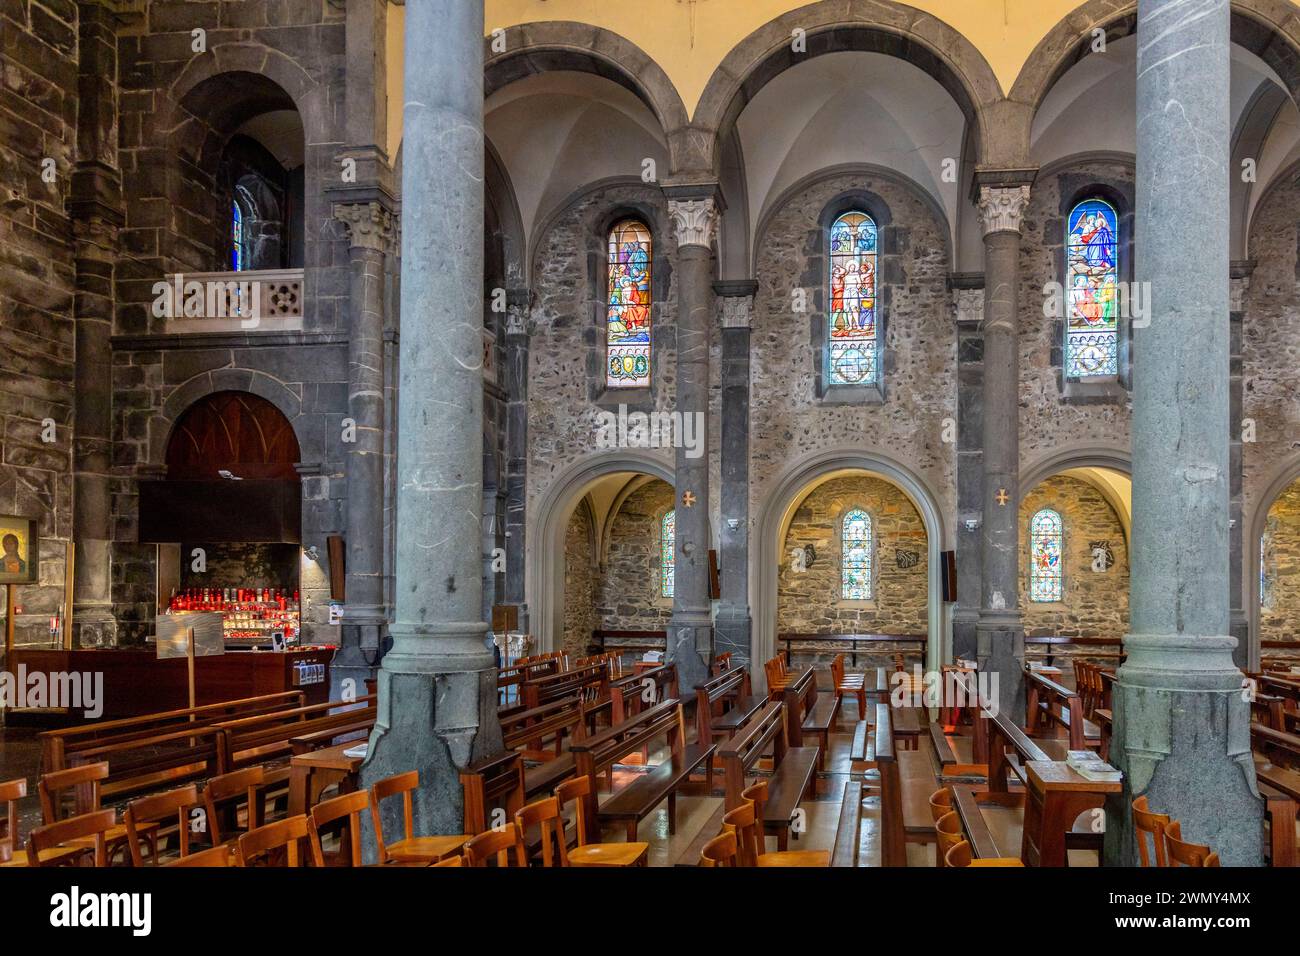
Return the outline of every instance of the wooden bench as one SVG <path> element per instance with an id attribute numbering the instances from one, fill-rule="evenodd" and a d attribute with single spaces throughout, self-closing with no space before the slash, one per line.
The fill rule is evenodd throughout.
<path id="1" fill-rule="evenodd" d="M 812 797 L 819 752 L 817 747 L 791 747 L 788 743 L 784 705 L 779 701 L 765 703 L 760 711 L 717 749 L 723 763 L 726 809 L 733 809 L 743 802 L 742 793 L 746 786 L 746 775 L 770 748 L 772 753 L 773 770 L 763 814 L 763 832 L 777 836 L 779 850 L 787 849 L 791 821 L 801 799 L 805 796 Z"/>
<path id="2" fill-rule="evenodd" d="M 1300 866 L 1300 856 L 1297 852 L 1295 830 L 1297 804 L 1300 805 L 1300 736 L 1255 722 L 1251 726 L 1256 772 L 1259 789 L 1266 801 L 1266 816 L 1269 821 L 1272 866 Z"/>
<path id="3" fill-rule="evenodd" d="M 520 751 L 525 760 L 547 762 L 562 757 L 565 738 L 581 740 L 587 733 L 587 707 L 581 695 L 575 695 L 533 708 L 513 713 L 499 719 L 506 750 Z M 544 744 L 549 738 L 552 742 L 550 750 L 544 749 Z"/>
<path id="4" fill-rule="evenodd" d="M 521 686 L 523 709 L 533 709 L 558 700 L 576 695 L 582 695 L 589 705 L 608 699 L 609 674 L 607 666 L 601 661 L 588 665 L 534 679 L 525 680 Z"/>
<path id="5" fill-rule="evenodd" d="M 861 815 L 864 788 L 861 781 L 851 780 L 845 784 L 831 857 L 831 867 L 858 867 L 858 855 L 860 839 Z"/>
<path id="6" fill-rule="evenodd" d="M 366 696 L 350 700 L 334 701 L 251 717 L 241 718 L 216 725 L 219 772 L 225 774 L 245 767 L 285 759 L 283 767 L 267 767 L 267 785 L 287 781 L 289 772 L 287 760 L 293 753 L 293 739 L 332 730 L 336 735 L 373 726 L 376 714 L 376 697 Z"/>
<path id="7" fill-rule="evenodd" d="M 748 671 L 742 667 L 735 667 L 695 688 L 697 733 L 697 740 L 712 743 L 730 736 L 763 707 L 764 698 L 752 696 Z"/>
<path id="8" fill-rule="evenodd" d="M 45 731 L 38 735 L 42 749 L 41 770 L 45 773 L 73 767 L 72 758 L 81 751 L 110 744 L 127 743 L 166 734 L 177 728 L 197 729 L 235 718 L 304 706 L 305 694 L 299 690 L 259 696 L 111 721 L 96 722 L 81 726 Z"/>
<path id="9" fill-rule="evenodd" d="M 611 722 L 618 723 L 650 705 L 672 698 L 680 698 L 676 665 L 671 662 L 611 681 L 609 691 L 611 701 Z"/>
<path id="10" fill-rule="evenodd" d="M 109 763 L 109 774 L 100 784 L 100 796 L 106 803 L 113 803 L 154 790 L 204 780 L 220 773 L 218 737 L 220 733 L 216 727 L 205 726 L 194 729 L 185 728 L 122 741 L 102 743 L 92 747 L 81 747 L 69 757 L 71 767 L 100 762 Z M 88 788 L 78 787 L 73 798 L 77 814 L 92 812 L 92 797 Z"/>
<path id="11" fill-rule="evenodd" d="M 687 745 L 683 711 L 679 700 L 670 699 L 588 738 L 571 744 L 577 774 L 591 778 L 591 787 L 586 797 L 584 818 L 591 831 L 586 842 L 600 842 L 599 822 L 622 823 L 627 829 L 628 841 L 635 842 L 637 825 L 667 798 L 668 805 L 669 833 L 676 833 L 676 794 L 695 770 L 709 763 L 715 748 L 708 739 Z M 596 792 L 598 777 L 625 756 L 660 738 L 666 738 L 670 752 L 669 758 L 646 773 L 640 775 L 598 807 Z"/>
<path id="12" fill-rule="evenodd" d="M 879 702 L 876 706 L 876 722 L 874 731 L 875 765 L 880 777 L 881 797 L 881 866 L 907 866 L 906 843 L 930 844 L 936 841 L 936 835 L 933 816 L 930 811 L 929 798 L 938 785 L 928 753 L 920 750 L 903 750 L 898 747 L 899 736 L 894 729 L 894 721 L 901 715 L 914 712 L 913 708 L 897 708 Z"/>
<path id="13" fill-rule="evenodd" d="M 1101 735 L 1097 725 L 1086 719 L 1081 696 L 1076 692 L 1026 667 L 1024 674 L 1027 718 L 1026 731 L 1031 737 L 1039 734 L 1043 724 L 1053 722 L 1068 730 L 1069 750 L 1082 750 L 1090 742 L 1095 748 L 1100 742 Z"/>
<path id="14" fill-rule="evenodd" d="M 813 734 L 819 740 L 818 770 L 824 772 L 826 758 L 829 748 L 831 730 L 835 724 L 839 703 L 838 695 L 832 693 L 819 696 L 815 670 L 809 667 L 786 686 L 782 693 L 787 723 L 787 740 L 791 747 L 803 747 L 803 733 Z"/>

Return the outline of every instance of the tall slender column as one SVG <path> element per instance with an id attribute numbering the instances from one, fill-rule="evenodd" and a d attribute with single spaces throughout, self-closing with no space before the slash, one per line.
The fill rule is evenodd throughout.
<path id="1" fill-rule="evenodd" d="M 1232 262 L 1231 270 L 1230 303 L 1229 451 L 1230 455 L 1230 634 L 1238 641 L 1233 653 L 1236 664 L 1243 669 L 1257 670 L 1261 667 L 1258 653 L 1252 654 L 1249 638 L 1249 620 L 1246 611 L 1244 569 L 1250 566 L 1246 546 L 1258 549 L 1259 543 L 1248 544 L 1249 536 L 1244 522 L 1243 493 L 1244 466 L 1243 407 L 1244 392 L 1242 351 L 1245 316 L 1245 301 L 1254 262 Z"/>
<path id="2" fill-rule="evenodd" d="M 389 209 L 379 202 L 334 204 L 333 215 L 347 226 L 350 239 L 349 418 L 353 419 L 345 435 L 347 488 L 346 573 L 342 645 L 330 671 L 336 692 L 345 692 L 344 680 L 352 680 L 351 688 L 358 691 L 377 665 L 388 612 L 384 596 L 384 431 L 385 427 L 384 314 L 385 261 L 395 238 L 394 219 Z"/>
<path id="3" fill-rule="evenodd" d="M 952 276 L 956 317 L 958 372 L 957 465 L 958 522 L 956 543 L 957 605 L 953 615 L 953 659 L 974 660 L 978 655 L 978 626 L 981 604 L 981 568 L 983 497 L 983 341 L 981 329 L 983 322 L 985 297 L 982 274 Z"/>
<path id="4" fill-rule="evenodd" d="M 722 379 L 720 472 L 721 476 L 720 504 L 721 524 L 719 528 L 721 595 L 715 628 L 715 653 L 731 652 L 734 663 L 748 666 L 752 658 L 751 647 L 752 623 L 748 598 L 749 492 L 748 471 L 749 455 L 750 359 L 751 318 L 757 281 L 715 282 L 722 322 L 722 344 L 721 367 Z"/>
<path id="5" fill-rule="evenodd" d="M 985 262 L 985 300 L 983 326 L 983 455 L 983 503 L 981 553 L 981 607 L 977 630 L 978 660 L 981 668 L 999 674 L 999 707 L 1016 720 L 1024 716 L 1023 676 L 1024 635 L 1019 604 L 1019 414 L 1019 357 L 1017 296 L 1021 217 L 1029 199 L 1029 185 L 980 186 L 979 206 L 984 228 Z"/>
<path id="6" fill-rule="evenodd" d="M 1110 864 L 1132 865 L 1136 859 L 1129 802 L 1144 794 L 1153 809 L 1181 820 L 1184 839 L 1212 846 L 1226 866 L 1261 864 L 1262 804 L 1256 789 L 1249 729 L 1249 709 L 1231 653 L 1237 641 L 1229 635 L 1229 122 L 1229 0 L 1138 0 L 1136 281 L 1150 284 L 1150 324 L 1134 330 L 1133 523 L 1131 538 L 1131 631 L 1115 691 L 1113 759 L 1125 773 L 1124 792 L 1108 803 L 1105 857 Z M 1195 217 L 1206 244 L 1198 257 L 1186 256 L 1186 223 Z"/>
<path id="7" fill-rule="evenodd" d="M 667 643 L 667 659 L 675 662 L 682 693 L 707 680 L 712 656 L 712 617 L 709 590 L 710 502 L 708 480 L 709 333 L 713 316 L 712 245 L 718 211 L 710 187 L 708 196 L 688 193 L 669 200 L 669 211 L 677 237 L 678 314 L 676 336 L 676 408 L 685 422 L 689 416 L 696 424 L 698 444 L 693 449 L 678 441 L 675 464 L 676 524 L 673 610 Z"/>
<path id="8" fill-rule="evenodd" d="M 416 833 L 450 833 L 462 830 L 463 799 L 457 772 L 468 763 L 501 750 L 493 665 L 481 609 L 480 518 L 482 487 L 482 374 L 484 162 L 482 59 L 484 16 L 482 5 L 454 0 L 418 0 L 406 10 L 401 305 L 397 519 L 396 614 L 390 632 L 394 640 L 379 673 L 379 711 L 362 777 L 366 785 L 391 774 L 418 769 L 421 778 L 414 805 Z"/>
<path id="9" fill-rule="evenodd" d="M 528 323 L 530 293 L 526 288 L 507 292 L 507 317 L 505 333 L 506 445 L 506 543 L 505 603 L 519 607 L 519 625 L 521 632 L 528 633 L 528 618 L 525 598 L 528 389 L 530 334 Z"/>

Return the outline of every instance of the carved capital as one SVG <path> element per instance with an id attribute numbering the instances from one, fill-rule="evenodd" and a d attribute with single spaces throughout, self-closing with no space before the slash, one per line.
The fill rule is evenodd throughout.
<path id="1" fill-rule="evenodd" d="M 698 245 L 710 248 L 714 237 L 718 213 L 717 206 L 711 198 L 699 198 L 680 200 L 669 199 L 668 208 L 679 247 L 686 245 Z"/>
<path id="2" fill-rule="evenodd" d="M 1230 279 L 1230 311 L 1239 313 L 1245 311 L 1245 304 L 1250 285 L 1250 275 L 1235 276 Z"/>
<path id="3" fill-rule="evenodd" d="M 1026 185 L 1005 187 L 981 186 L 978 203 L 985 236 L 1002 231 L 1020 232 L 1023 214 L 1030 197 L 1030 187 Z"/>
<path id="4" fill-rule="evenodd" d="M 749 329 L 751 325 L 753 298 L 750 294 L 743 296 L 719 296 L 717 300 L 719 313 L 723 328 L 734 328 Z"/>
<path id="5" fill-rule="evenodd" d="M 391 211 L 381 204 L 373 201 L 365 203 L 335 203 L 332 208 L 332 216 L 347 227 L 351 246 L 371 249 L 382 252 L 394 251 L 398 232 L 397 222 Z"/>

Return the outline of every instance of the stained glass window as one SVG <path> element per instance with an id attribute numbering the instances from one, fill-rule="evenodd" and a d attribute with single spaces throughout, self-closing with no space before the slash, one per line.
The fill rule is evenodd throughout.
<path id="1" fill-rule="evenodd" d="M 1118 302 L 1117 219 L 1115 209 L 1103 200 L 1090 199 L 1078 204 L 1070 214 L 1067 238 L 1066 286 L 1067 290 L 1066 375 L 1070 378 L 1118 375 Z"/>
<path id="2" fill-rule="evenodd" d="M 877 313 L 876 309 L 877 249 L 877 227 L 871 217 L 861 211 L 843 213 L 829 228 L 829 287 L 827 381 L 832 385 L 869 385 L 877 382 Z"/>
<path id="3" fill-rule="evenodd" d="M 843 517 L 841 533 L 842 546 L 841 597 L 845 600 L 871 600 L 873 596 L 872 567 L 873 561 L 873 532 L 872 519 L 868 513 L 858 508 L 847 512 Z"/>
<path id="4" fill-rule="evenodd" d="M 607 386 L 612 387 L 647 387 L 651 380 L 650 352 L 652 239 L 648 227 L 637 219 L 619 221 L 611 230 L 608 240 L 607 319 Z"/>
<path id="5" fill-rule="evenodd" d="M 661 596 L 666 597 L 673 597 L 674 593 L 675 545 L 675 510 L 669 510 L 661 517 L 660 538 L 660 572 Z"/>
<path id="6" fill-rule="evenodd" d="M 1063 600 L 1062 558 L 1063 548 L 1063 529 L 1061 515 L 1050 509 L 1043 509 L 1034 514 L 1030 523 L 1030 548 L 1031 556 L 1030 579 L 1030 600 L 1034 602 L 1055 602 Z"/>
<path id="7" fill-rule="evenodd" d="M 231 264 L 233 271 L 241 271 L 245 268 L 243 214 L 238 202 L 232 202 L 232 229 Z"/>

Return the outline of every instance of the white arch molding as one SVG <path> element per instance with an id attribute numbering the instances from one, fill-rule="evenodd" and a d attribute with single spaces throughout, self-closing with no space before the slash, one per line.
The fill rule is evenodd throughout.
<path id="1" fill-rule="evenodd" d="M 564 539 L 569 521 L 575 507 L 592 483 L 607 475 L 624 472 L 647 474 L 674 486 L 674 465 L 672 459 L 633 449 L 620 449 L 582 459 L 559 472 L 539 499 L 526 525 L 526 558 L 525 600 L 528 606 L 529 628 L 535 640 L 531 653 L 546 653 L 563 645 L 565 561 Z"/>
<path id="2" fill-rule="evenodd" d="M 855 449 L 832 449 L 797 461 L 782 471 L 765 503 L 760 505 L 757 529 L 758 560 L 750 562 L 753 632 L 752 660 L 758 662 L 772 658 L 776 652 L 778 573 L 785 538 L 795 510 L 819 480 L 836 472 L 865 472 L 889 481 L 905 494 L 918 511 L 926 528 L 928 584 L 927 668 L 935 670 L 951 657 L 951 625 L 949 611 L 942 602 L 941 552 L 952 548 L 951 531 L 946 526 L 938 499 L 925 481 L 904 465 L 878 452 Z M 751 676 L 755 686 L 765 690 L 765 675 L 756 665 Z"/>
<path id="3" fill-rule="evenodd" d="M 1300 453 L 1289 457 L 1272 472 L 1273 477 L 1256 503 L 1247 522 L 1249 536 L 1243 543 L 1244 555 L 1242 565 L 1247 579 L 1243 584 L 1243 600 L 1246 604 L 1246 614 L 1248 626 L 1247 668 L 1254 670 L 1261 669 L 1262 647 L 1259 582 L 1261 570 L 1260 563 L 1259 542 L 1264 531 L 1269 511 L 1282 493 L 1300 478 Z"/>

